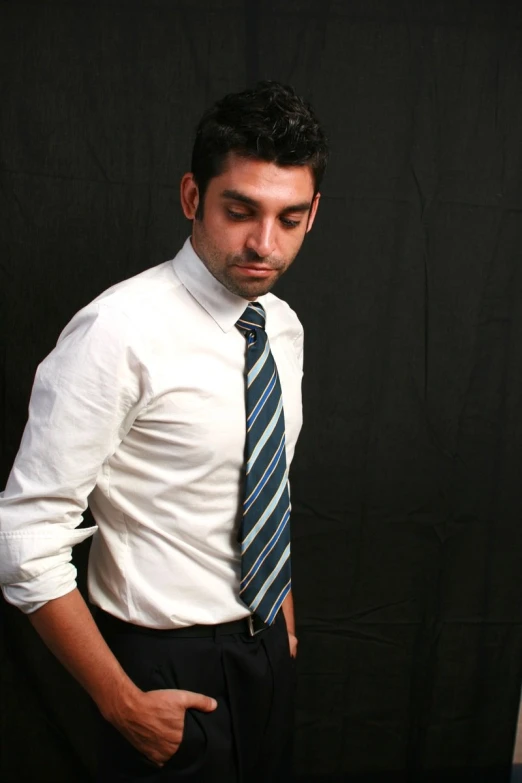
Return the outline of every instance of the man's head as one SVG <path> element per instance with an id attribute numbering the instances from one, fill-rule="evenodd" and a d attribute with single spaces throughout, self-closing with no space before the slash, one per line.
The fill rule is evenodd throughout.
<path id="1" fill-rule="evenodd" d="M 250 300 L 267 292 L 292 262 L 314 220 L 320 196 L 319 188 L 326 166 L 328 153 L 326 137 L 310 105 L 295 94 L 292 88 L 273 82 L 262 82 L 254 89 L 226 96 L 205 112 L 198 126 L 192 157 L 192 172 L 182 177 L 181 200 L 186 217 L 193 220 L 192 242 L 195 250 L 214 276 L 232 292 Z"/>

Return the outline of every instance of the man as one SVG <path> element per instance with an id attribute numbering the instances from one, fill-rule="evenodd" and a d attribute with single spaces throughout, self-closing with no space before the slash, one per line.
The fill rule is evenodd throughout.
<path id="1" fill-rule="evenodd" d="M 273 781 L 281 774 L 291 724 L 292 662 L 297 650 L 290 583 L 287 473 L 301 425 L 302 328 L 291 308 L 268 292 L 294 259 L 315 219 L 327 156 L 326 138 L 310 106 L 284 85 L 268 81 L 249 91 L 227 96 L 205 113 L 197 129 L 191 169 L 181 180 L 181 203 L 193 233 L 175 259 L 114 286 L 78 313 L 62 333 L 55 349 L 38 369 L 24 438 L 1 502 L 1 578 L 6 599 L 24 611 L 49 647 L 91 695 L 103 717 L 99 781 Z M 94 533 L 89 565 L 89 593 L 97 612 L 97 626 L 76 587 L 70 547 Z M 88 501 L 98 527 L 77 528 Z"/>

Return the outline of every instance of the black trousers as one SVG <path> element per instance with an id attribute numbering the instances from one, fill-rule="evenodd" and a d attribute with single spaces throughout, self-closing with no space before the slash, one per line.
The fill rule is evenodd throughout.
<path id="1" fill-rule="evenodd" d="M 162 768 L 157 768 L 127 742 L 117 730 L 101 719 L 98 783 L 169 783 L 175 781 L 194 783 L 286 783 L 291 780 L 291 757 L 295 663 L 290 656 L 286 625 L 281 611 L 271 627 L 252 637 L 246 634 L 220 635 L 217 629 L 212 637 L 196 638 L 176 637 L 175 632 L 147 631 L 125 623 L 111 622 L 108 616 L 101 611 L 96 618 L 101 632 L 123 668 L 138 687 L 145 691 L 168 688 L 177 688 L 198 692 L 215 698 L 219 705 L 211 714 L 189 709 L 186 714 L 183 740 L 177 752 Z"/>

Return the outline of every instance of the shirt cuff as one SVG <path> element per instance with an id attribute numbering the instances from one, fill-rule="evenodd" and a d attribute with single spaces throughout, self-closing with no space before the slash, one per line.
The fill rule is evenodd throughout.
<path id="1" fill-rule="evenodd" d="M 76 569 L 71 562 L 72 546 L 93 535 L 97 526 L 86 528 L 76 528 L 72 530 L 49 531 L 36 534 L 30 530 L 6 532 L 0 535 L 0 581 L 5 599 L 26 613 L 34 612 L 48 601 L 64 595 L 76 588 Z"/>
<path id="2" fill-rule="evenodd" d="M 2 586 L 2 590 L 5 600 L 19 609 L 25 614 L 30 614 L 43 606 L 50 600 L 62 597 L 76 588 L 76 581 L 77 569 L 70 563 L 61 565 L 30 581 Z"/>

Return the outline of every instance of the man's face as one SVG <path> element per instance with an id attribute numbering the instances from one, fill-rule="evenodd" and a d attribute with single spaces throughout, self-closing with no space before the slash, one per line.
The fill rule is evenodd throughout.
<path id="1" fill-rule="evenodd" d="M 250 300 L 268 292 L 294 260 L 315 217 L 320 195 L 314 196 L 314 186 L 312 174 L 308 166 L 281 167 L 273 163 L 230 155 L 222 173 L 210 180 L 204 199 L 203 218 L 194 219 L 199 202 L 199 192 L 191 174 L 184 175 L 181 185 L 181 200 L 186 217 L 193 219 L 192 243 L 195 251 L 216 279 L 234 294 Z"/>

